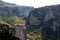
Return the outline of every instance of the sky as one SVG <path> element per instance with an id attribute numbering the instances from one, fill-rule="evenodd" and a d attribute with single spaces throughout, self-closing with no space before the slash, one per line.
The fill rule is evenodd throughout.
<path id="1" fill-rule="evenodd" d="M 47 6 L 60 4 L 60 0 L 3 0 L 3 1 L 16 4 L 18 5 L 29 6 L 34 6 L 35 8 Z"/>

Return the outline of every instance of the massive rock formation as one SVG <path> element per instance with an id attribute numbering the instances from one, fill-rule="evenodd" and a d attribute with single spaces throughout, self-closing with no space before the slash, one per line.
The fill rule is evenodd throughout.
<path id="1" fill-rule="evenodd" d="M 60 5 L 51 5 L 53 6 L 49 6 L 38 8 L 36 8 L 29 13 L 29 17 L 28 17 L 30 20 L 29 19 L 30 25 L 40 25 L 42 21 L 43 22 L 48 21 L 48 20 L 53 19 L 56 21 L 59 21 L 60 20 L 59 16 L 60 18 Z M 37 20 L 38 20 L 38 21 L 37 22 Z"/>
<path id="2" fill-rule="evenodd" d="M 53 6 L 49 6 L 38 8 L 37 8 L 31 11 L 28 18 L 29 19 L 28 22 L 29 20 L 29 25 L 37 25 L 36 28 L 37 28 L 38 24 L 41 29 L 42 35 L 42 40 L 60 40 L 60 35 L 59 37 L 60 33 L 60 30 L 59 32 L 60 28 L 60 5 L 51 5 Z"/>

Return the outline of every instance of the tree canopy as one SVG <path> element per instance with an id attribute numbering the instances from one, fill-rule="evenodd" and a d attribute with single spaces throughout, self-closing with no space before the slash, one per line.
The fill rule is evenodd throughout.
<path id="1" fill-rule="evenodd" d="M 20 24 L 25 24 L 26 21 L 23 19 L 17 16 L 13 16 L 7 17 L 0 16 L 1 23 L 4 23 L 2 22 L 6 23 L 11 24 L 9 25 Z M 2 20 L 3 20 L 4 21 L 2 21 Z"/>

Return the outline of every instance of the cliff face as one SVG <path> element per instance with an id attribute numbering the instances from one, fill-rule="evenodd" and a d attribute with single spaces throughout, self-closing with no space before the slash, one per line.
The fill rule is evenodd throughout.
<path id="1" fill-rule="evenodd" d="M 8 16 L 6 17 L 10 16 L 17 15 L 17 17 L 19 12 L 17 8 L 18 7 L 11 7 L 3 6 L 5 7 L 0 7 L 0 16 Z"/>
<path id="2" fill-rule="evenodd" d="M 32 10 L 32 7 L 28 7 L 18 6 L 3 6 L 1 7 L 0 5 L 0 15 L 3 16 L 18 16 L 24 18 L 24 17 L 28 17 L 29 11 Z"/>
<path id="3" fill-rule="evenodd" d="M 31 20 L 29 21 L 31 25 L 40 25 L 41 24 L 41 22 L 45 22 L 51 19 L 53 19 L 58 22 L 60 19 L 59 17 L 60 17 L 60 5 L 57 5 L 57 6 L 54 5 L 54 6 L 46 6 L 47 7 L 37 8 L 31 11 L 29 14 L 29 19 Z M 32 24 L 33 22 L 34 24 Z M 39 21 L 36 21 L 39 20 Z M 36 19 L 36 20 L 35 20 Z M 35 22 L 35 23 L 34 23 Z M 39 23 L 38 22 L 39 22 Z M 38 23 L 38 24 L 37 24 Z"/>
<path id="4" fill-rule="evenodd" d="M 28 17 L 30 11 L 34 9 L 34 7 L 23 6 L 19 6 L 18 8 L 19 12 L 19 15 L 24 18 L 24 17 Z"/>
<path id="5" fill-rule="evenodd" d="M 39 27 L 41 27 L 42 36 L 42 40 L 50 40 L 48 39 L 53 40 L 60 40 L 60 30 L 59 32 L 60 28 L 60 5 L 51 5 L 53 6 L 48 6 L 40 8 L 37 8 L 31 11 L 28 18 L 29 18 L 29 25 L 38 25 L 36 26 L 40 25 Z M 36 28 L 37 28 L 38 27 L 36 27 Z M 47 37 L 48 37 L 48 38 L 47 39 Z"/>
<path id="6" fill-rule="evenodd" d="M 48 6 L 40 8 L 37 8 L 31 11 L 28 18 L 29 18 L 29 25 L 40 25 L 40 26 L 44 25 L 48 26 L 49 25 L 55 30 L 57 30 L 56 27 L 58 28 L 60 25 L 60 5 L 56 5 L 58 6 L 55 5 L 53 6 Z"/>
<path id="7" fill-rule="evenodd" d="M 19 6 L 15 4 L 5 2 L 0 0 L 0 16 L 8 16 L 6 17 L 11 16 L 18 16 L 24 18 L 24 17 L 28 17 L 28 15 L 30 10 L 35 9 L 33 7 L 23 6 Z"/>

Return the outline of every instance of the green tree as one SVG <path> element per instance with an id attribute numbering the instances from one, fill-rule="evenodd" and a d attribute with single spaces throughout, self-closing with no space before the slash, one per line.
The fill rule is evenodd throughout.
<path id="1" fill-rule="evenodd" d="M 25 20 L 22 20 L 24 19 L 17 17 L 19 16 L 11 16 L 9 17 L 3 17 L 2 20 L 3 20 L 9 24 L 11 25 L 18 24 L 25 24 Z"/>
<path id="2" fill-rule="evenodd" d="M 11 25 L 2 20 L 0 20 L 0 24 L 5 24 L 10 26 L 11 28 Z"/>

